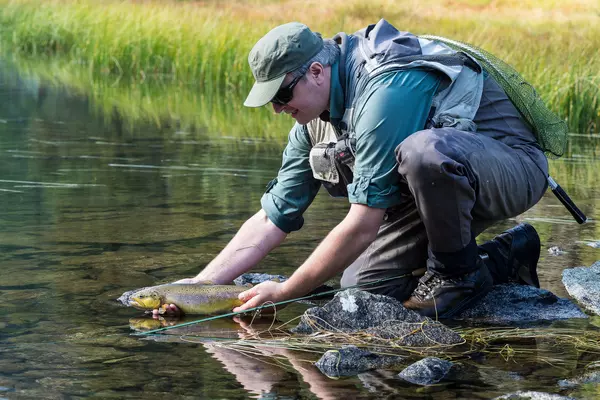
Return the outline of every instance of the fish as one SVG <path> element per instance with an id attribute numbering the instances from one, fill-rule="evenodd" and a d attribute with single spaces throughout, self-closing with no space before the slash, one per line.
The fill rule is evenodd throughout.
<path id="1" fill-rule="evenodd" d="M 118 299 L 122 304 L 146 311 L 157 309 L 163 314 L 168 304 L 175 304 L 184 314 L 217 314 L 230 311 L 243 303 L 237 296 L 248 289 L 248 286 L 200 284 L 172 283 L 137 289 L 126 292 Z"/>

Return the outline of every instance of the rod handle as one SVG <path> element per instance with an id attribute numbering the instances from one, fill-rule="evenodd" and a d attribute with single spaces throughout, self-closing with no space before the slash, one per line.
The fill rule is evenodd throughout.
<path id="1" fill-rule="evenodd" d="M 550 186 L 553 193 L 566 208 L 574 218 L 579 224 L 583 224 L 587 222 L 587 218 L 583 212 L 579 209 L 567 194 L 549 175 L 548 177 L 548 182 Z"/>

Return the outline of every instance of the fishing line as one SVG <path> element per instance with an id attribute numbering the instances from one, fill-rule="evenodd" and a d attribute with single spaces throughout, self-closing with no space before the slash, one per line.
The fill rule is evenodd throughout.
<path id="1" fill-rule="evenodd" d="M 418 276 L 421 270 L 417 270 L 411 273 L 390 277 L 342 288 L 321 292 L 315 294 L 275 303 L 270 303 L 239 312 L 231 312 L 226 314 L 210 317 L 166 327 L 159 328 L 143 332 L 137 332 L 129 335 L 136 336 L 163 336 L 159 334 L 157 335 L 154 333 L 191 325 L 245 313 L 279 305 L 286 304 L 296 301 L 309 299 L 329 294 L 333 294 L 347 289 L 358 288 L 392 280 L 413 276 Z M 36 346 L 42 344 L 54 344 L 58 345 L 70 342 L 75 344 L 78 340 L 85 340 L 90 338 L 83 337 L 81 338 L 73 338 L 68 340 L 64 340 L 49 342 L 38 342 L 16 343 L 0 342 L 1 349 L 18 348 L 24 346 Z M 119 336 L 124 333 L 113 333 L 102 336 L 103 337 Z M 232 339 L 217 338 L 221 340 L 230 340 Z M 129 325 L 122 325 L 122 327 L 129 327 Z"/>
<path id="2" fill-rule="evenodd" d="M 403 278 L 411 276 L 415 276 L 414 273 L 405 274 L 381 279 L 375 281 L 358 284 L 347 287 L 335 289 L 315 294 L 278 302 L 275 303 L 271 302 L 268 304 L 255 307 L 243 311 L 231 312 L 224 314 L 200 319 L 171 326 L 158 328 L 150 331 L 134 333 L 133 336 L 143 336 L 173 329 L 187 326 L 218 319 L 242 314 L 263 309 L 269 307 L 273 307 L 280 305 L 287 304 L 301 300 L 307 300 L 316 297 L 323 296 L 323 295 L 336 293 L 344 290 L 372 285 L 391 280 Z"/>

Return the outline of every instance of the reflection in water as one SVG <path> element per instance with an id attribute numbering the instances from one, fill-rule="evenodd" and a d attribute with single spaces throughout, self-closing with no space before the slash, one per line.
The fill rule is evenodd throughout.
<path id="1" fill-rule="evenodd" d="M 130 335 L 132 323 L 138 312 L 118 305 L 115 300 L 124 291 L 191 276 L 211 260 L 245 220 L 260 207 L 260 195 L 279 167 L 285 132 L 280 140 L 242 140 L 181 131 L 176 127 L 140 123 L 130 127 L 115 115 L 105 119 L 94 115 L 90 101 L 63 88 L 46 87 L 0 66 L 0 194 L 2 198 L 0 242 L 2 269 L 0 296 L 4 318 L 0 321 L 0 397 L 19 398 L 67 398 L 71 397 L 138 398 L 141 392 L 153 397 L 236 398 L 261 395 L 284 398 L 371 398 L 403 396 L 414 398 L 489 398 L 518 388 L 554 390 L 558 379 L 576 375 L 591 360 L 571 349 L 559 354 L 562 366 L 551 366 L 535 358 L 546 343 L 529 343 L 530 354 L 508 363 L 496 353 L 472 360 L 476 367 L 444 385 L 422 390 L 396 380 L 394 371 L 378 371 L 335 382 L 323 376 L 310 364 L 320 355 L 265 348 L 261 354 L 244 354 L 192 340 L 144 340 Z M 600 250 L 588 244 L 600 241 L 600 229 L 594 220 L 600 203 L 599 137 L 573 136 L 566 158 L 551 161 L 552 175 L 593 221 L 580 227 L 549 192 L 541 203 L 515 220 L 531 220 L 540 233 L 544 248 L 539 266 L 542 286 L 564 297 L 560 271 L 569 266 L 588 265 L 600 258 Z M 331 200 L 322 192 L 306 214 L 306 225 L 259 266 L 261 272 L 290 274 L 346 212 L 347 202 Z M 204 336 L 239 335 L 240 325 L 233 327 L 198 327 Z M 279 317 L 286 322 L 306 309 L 300 305 L 287 307 Z M 482 241 L 515 224 L 514 220 L 500 223 L 482 235 Z M 545 249 L 558 245 L 566 254 L 552 257 Z"/>

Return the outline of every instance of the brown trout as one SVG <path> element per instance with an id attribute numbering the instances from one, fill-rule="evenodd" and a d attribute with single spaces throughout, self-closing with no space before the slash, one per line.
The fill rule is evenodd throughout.
<path id="1" fill-rule="evenodd" d="M 172 283 L 143 288 L 124 293 L 118 300 L 124 304 L 130 306 L 143 310 L 151 310 L 155 309 L 164 310 L 164 307 L 169 304 L 175 304 L 184 314 L 216 314 L 230 311 L 234 308 L 244 303 L 237 298 L 239 294 L 248 289 L 248 287 L 232 285 L 183 284 Z"/>

